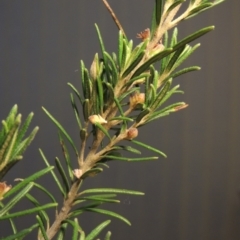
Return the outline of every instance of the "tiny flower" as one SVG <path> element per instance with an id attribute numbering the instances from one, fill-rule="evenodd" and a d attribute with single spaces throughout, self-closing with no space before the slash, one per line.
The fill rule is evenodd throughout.
<path id="1" fill-rule="evenodd" d="M 102 123 L 107 123 L 107 121 L 99 115 L 90 115 L 92 116 L 88 116 L 90 117 L 88 118 L 91 123 L 93 124 L 97 123 L 104 124 Z"/>
<path id="2" fill-rule="evenodd" d="M 131 95 L 129 100 L 130 104 L 130 108 L 134 109 L 138 104 L 144 104 L 145 100 L 145 94 L 143 93 L 136 93 L 133 95 Z"/>
<path id="3" fill-rule="evenodd" d="M 143 31 L 137 34 L 137 38 L 139 38 L 143 40 L 141 41 L 147 40 L 145 39 L 150 38 L 150 29 L 148 28 Z"/>
<path id="4" fill-rule="evenodd" d="M 127 138 L 128 140 L 132 140 L 132 139 L 137 137 L 138 135 L 138 129 L 136 128 L 130 128 L 127 133 Z"/>
<path id="5" fill-rule="evenodd" d="M 82 170 L 80 169 L 74 169 L 74 171 L 72 171 L 75 177 L 78 179 L 82 176 Z"/>
<path id="6" fill-rule="evenodd" d="M 1 201 L 4 197 L 2 196 L 11 189 L 11 185 L 6 185 L 6 183 L 4 182 L 0 182 L 0 199 Z"/>

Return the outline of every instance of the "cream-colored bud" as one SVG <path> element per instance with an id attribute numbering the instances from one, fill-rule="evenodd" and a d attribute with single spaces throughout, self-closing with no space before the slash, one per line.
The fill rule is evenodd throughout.
<path id="1" fill-rule="evenodd" d="M 93 124 L 98 123 L 102 124 L 107 123 L 107 121 L 99 115 L 90 115 L 92 116 L 88 116 L 90 117 L 88 118 L 91 123 Z"/>
<path id="2" fill-rule="evenodd" d="M 90 75 L 93 80 L 97 79 L 99 72 L 99 63 L 98 54 L 96 53 L 93 61 L 90 68 Z"/>
<path id="3" fill-rule="evenodd" d="M 80 169 L 75 169 L 72 171 L 74 176 L 78 179 L 82 176 L 82 170 Z"/>
<path id="4" fill-rule="evenodd" d="M 134 109 L 138 104 L 144 104 L 145 100 L 145 94 L 143 93 L 136 93 L 133 95 L 131 95 L 129 100 L 130 104 L 130 108 Z"/>

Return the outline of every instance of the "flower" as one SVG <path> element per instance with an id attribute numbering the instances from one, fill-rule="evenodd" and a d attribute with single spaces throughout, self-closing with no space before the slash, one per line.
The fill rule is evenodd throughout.
<path id="1" fill-rule="evenodd" d="M 136 93 L 133 95 L 131 95 L 129 100 L 130 104 L 130 108 L 134 109 L 138 104 L 144 104 L 145 100 L 145 94 L 143 93 Z"/>
<path id="2" fill-rule="evenodd" d="M 4 197 L 2 196 L 11 189 L 11 185 L 8 185 L 4 182 L 0 182 L 0 199 L 1 201 Z"/>
<path id="3" fill-rule="evenodd" d="M 107 123 L 107 121 L 99 115 L 90 115 L 92 116 L 88 116 L 90 117 L 88 118 L 91 123 L 93 124 L 97 123 L 104 124 L 102 123 Z"/>
<path id="4" fill-rule="evenodd" d="M 148 38 L 150 38 L 150 29 L 148 28 L 143 31 L 137 34 L 137 38 L 141 38 L 142 40 L 143 41 L 147 39 Z"/>

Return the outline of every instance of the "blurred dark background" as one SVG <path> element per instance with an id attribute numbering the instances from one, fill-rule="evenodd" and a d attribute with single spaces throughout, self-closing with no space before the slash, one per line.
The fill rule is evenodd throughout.
<path id="1" fill-rule="evenodd" d="M 121 205 L 109 207 L 127 217 L 132 223 L 131 228 L 114 218 L 108 229 L 112 231 L 114 240 L 127 239 L 196 240 L 240 240 L 240 98 L 239 94 L 240 84 L 240 43 L 240 18 L 238 1 L 227 1 L 214 8 L 182 23 L 179 27 L 180 39 L 204 26 L 215 25 L 217 29 L 198 40 L 202 45 L 184 65 L 198 65 L 202 67 L 202 71 L 191 73 L 175 80 L 175 84 L 180 84 L 185 93 L 175 99 L 189 103 L 188 108 L 141 128 L 139 139 L 167 153 L 168 158 L 150 162 L 136 163 L 112 162 L 109 169 L 102 174 L 86 181 L 85 187 L 110 187 L 134 189 L 145 192 L 145 197 L 121 197 Z M 89 67 L 96 51 L 100 53 L 94 23 L 98 23 L 109 53 L 117 49 L 117 29 L 101 0 L 84 1 L 48 0 L 0 0 L 0 100 L 1 104 L 0 119 L 4 119 L 13 105 L 17 103 L 24 119 L 32 110 L 35 114 L 32 127 L 38 125 L 40 130 L 35 140 L 26 153 L 22 162 L 16 165 L 6 177 L 7 183 L 14 184 L 13 179 L 26 177 L 30 174 L 43 168 L 44 164 L 38 152 L 39 146 L 48 158 L 53 164 L 55 156 L 62 158 L 55 127 L 43 112 L 41 106 L 46 107 L 62 124 L 78 142 L 78 132 L 70 104 L 68 82 L 80 87 L 79 59 L 83 59 Z M 137 43 L 136 34 L 150 26 L 153 1 L 126 0 L 118 1 L 109 0 L 130 39 Z M 87 214 L 80 218 L 80 222 L 87 232 L 108 217 Z M 48 186 L 61 202 L 61 197 L 53 180 L 49 176 L 39 182 Z M 18 220 L 19 229 L 30 226 L 35 216 Z M 0 223 L 0 237 L 8 235 L 9 231 L 6 224 Z M 26 201 L 16 206 L 15 211 L 30 206 Z M 36 196 L 43 202 L 49 201 L 42 194 L 36 191 Z M 37 239 L 34 234 L 26 239 Z M 152 155 L 144 151 L 143 156 Z"/>

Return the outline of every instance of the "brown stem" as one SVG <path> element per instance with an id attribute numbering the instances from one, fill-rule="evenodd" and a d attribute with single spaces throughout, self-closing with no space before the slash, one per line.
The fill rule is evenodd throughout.
<path id="1" fill-rule="evenodd" d="M 59 230 L 63 221 L 68 218 L 69 214 L 70 211 L 73 205 L 73 203 L 77 195 L 81 182 L 80 180 L 76 180 L 78 181 L 74 182 L 70 190 L 69 191 L 67 198 L 64 202 L 62 207 L 60 211 L 56 216 L 55 220 L 51 227 L 48 229 L 47 234 L 48 238 L 51 239 L 54 237 Z M 43 238 L 40 239 L 43 240 Z"/>
<path id="2" fill-rule="evenodd" d="M 125 37 L 126 35 L 121 25 L 114 12 L 108 3 L 107 0 L 102 0 L 107 9 L 110 13 L 114 21 L 119 29 L 119 31 L 120 29 Z"/>

